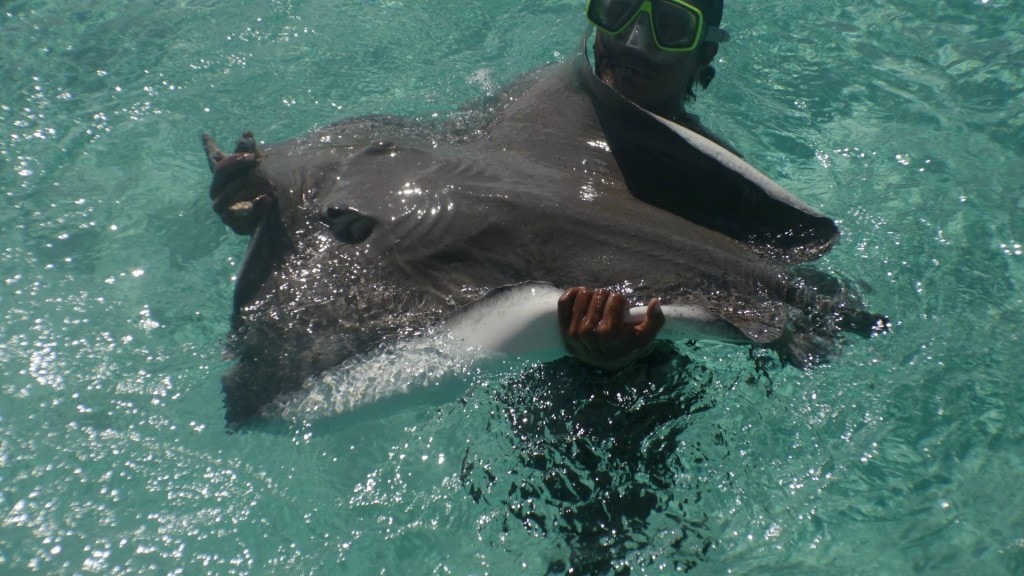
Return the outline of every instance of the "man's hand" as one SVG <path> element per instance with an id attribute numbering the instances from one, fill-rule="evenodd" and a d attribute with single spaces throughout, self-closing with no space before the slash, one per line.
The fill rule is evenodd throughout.
<path id="1" fill-rule="evenodd" d="M 276 199 L 273 185 L 258 168 L 263 157 L 257 148 L 251 132 L 246 132 L 237 143 L 234 153 L 226 155 L 218 148 L 213 138 L 206 134 L 202 135 L 203 144 L 213 177 L 209 192 L 214 211 L 219 215 L 223 222 L 237 234 L 244 235 L 251 235 Z"/>
<path id="2" fill-rule="evenodd" d="M 628 303 L 622 294 L 604 289 L 593 291 L 580 287 L 568 289 L 558 300 L 559 323 L 565 345 L 571 354 L 584 362 L 607 369 L 619 368 L 644 354 L 665 323 L 665 317 L 656 298 L 649 303 L 644 320 L 637 324 L 630 324 L 624 321 Z"/>

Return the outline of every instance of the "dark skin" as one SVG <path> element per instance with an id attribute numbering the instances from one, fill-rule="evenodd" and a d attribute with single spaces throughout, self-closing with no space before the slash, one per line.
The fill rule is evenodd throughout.
<path id="1" fill-rule="evenodd" d="M 219 149 L 211 136 L 204 134 L 202 138 L 204 147 L 213 176 L 210 188 L 210 197 L 214 210 L 226 225 L 239 235 L 251 235 L 275 201 L 274 186 L 257 168 L 262 159 L 262 155 L 257 148 L 251 132 L 246 132 L 238 142 L 234 153 L 226 154 Z"/>
<path id="2" fill-rule="evenodd" d="M 716 55 L 718 47 L 716 43 L 706 43 L 689 52 L 664 52 L 657 47 L 651 32 L 649 18 L 642 12 L 632 27 L 628 27 L 617 35 L 598 30 L 594 41 L 595 73 L 607 84 L 624 96 L 647 110 L 674 121 L 683 121 L 687 115 L 682 105 L 687 92 Z"/>
<path id="3" fill-rule="evenodd" d="M 657 335 L 666 322 L 658 299 L 652 299 L 648 304 L 645 317 L 639 324 L 630 324 L 624 319 L 629 305 L 622 294 L 605 289 L 591 290 L 581 287 L 568 289 L 558 300 L 558 318 L 566 348 L 575 357 L 589 364 L 606 369 L 618 369 L 646 354 Z"/>
<path id="4" fill-rule="evenodd" d="M 644 108 L 663 117 L 679 122 L 710 136 L 707 131 L 690 119 L 682 106 L 686 93 L 717 53 L 717 44 L 707 43 L 690 52 L 672 53 L 661 51 L 653 40 L 647 15 L 642 13 L 634 24 L 616 35 L 598 30 L 594 43 L 595 71 L 599 78 L 627 98 Z M 658 300 L 654 299 L 648 304 L 646 316 L 639 324 L 628 324 L 624 318 L 627 306 L 625 297 L 621 293 L 577 287 L 566 291 L 559 300 L 558 313 L 561 333 L 567 349 L 573 356 L 592 365 L 607 369 L 619 368 L 646 354 L 666 321 Z"/>

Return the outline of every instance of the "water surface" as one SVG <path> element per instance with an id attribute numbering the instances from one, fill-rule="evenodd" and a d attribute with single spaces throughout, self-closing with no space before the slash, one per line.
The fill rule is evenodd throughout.
<path id="1" fill-rule="evenodd" d="M 718 54 L 718 77 L 693 109 L 764 172 L 841 222 L 843 241 L 819 266 L 871 284 L 870 304 L 897 322 L 888 337 L 851 341 L 842 358 L 809 372 L 777 368 L 770 355 L 719 344 L 686 345 L 671 361 L 612 378 L 588 373 L 570 360 L 535 367 L 511 363 L 501 375 L 465 376 L 456 392 L 361 414 L 313 414 L 231 435 L 224 433 L 218 381 L 232 285 L 245 244 L 215 218 L 205 197 L 209 174 L 197 142 L 204 129 L 226 142 L 246 128 L 268 143 L 361 113 L 444 115 L 535 68 L 568 57 L 582 29 L 582 0 L 514 2 L 261 0 L 69 3 L 4 1 L 0 12 L 0 355 L 0 574 L 562 574 L 575 565 L 586 573 L 803 574 L 1024 574 L 1024 385 L 1024 77 L 1024 14 L 1013 0 L 875 2 L 868 7 L 835 0 L 728 2 L 725 24 L 734 38 Z"/>

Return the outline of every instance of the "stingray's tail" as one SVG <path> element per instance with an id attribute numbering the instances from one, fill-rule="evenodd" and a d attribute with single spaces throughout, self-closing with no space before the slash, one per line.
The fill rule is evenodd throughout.
<path id="1" fill-rule="evenodd" d="M 892 324 L 886 315 L 873 312 L 866 307 L 861 296 L 861 291 L 846 279 L 809 268 L 796 269 L 798 289 L 790 294 L 789 304 L 794 305 L 794 312 L 789 318 L 783 336 L 772 344 L 784 362 L 801 368 L 826 362 L 840 351 L 845 334 L 852 334 L 866 338 L 888 332 Z"/>

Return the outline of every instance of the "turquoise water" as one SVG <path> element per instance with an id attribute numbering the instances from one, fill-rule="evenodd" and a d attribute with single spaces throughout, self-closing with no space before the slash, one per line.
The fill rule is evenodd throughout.
<path id="1" fill-rule="evenodd" d="M 510 363 L 504 373 L 463 377 L 424 399 L 351 414 L 324 410 L 226 435 L 218 388 L 232 285 L 245 244 L 214 217 L 205 195 L 209 176 L 197 137 L 205 129 L 227 142 L 245 128 L 272 142 L 340 118 L 369 113 L 444 114 L 525 72 L 570 55 L 581 30 L 582 0 L 500 2 L 263 0 L 68 3 L 39 0 L 0 3 L 0 452 L 0 574 L 464 574 L 661 573 L 688 570 L 694 574 L 1020 574 L 1024 573 L 1024 121 L 1024 13 L 1018 0 L 886 0 L 862 6 L 836 0 L 728 2 L 725 24 L 734 39 L 719 54 L 718 77 L 693 109 L 767 174 L 840 221 L 845 238 L 820 265 L 871 284 L 869 303 L 896 321 L 891 335 L 850 344 L 834 363 L 808 372 L 773 367 L 769 356 L 726 345 L 685 345 L 670 370 L 606 380 L 565 361 L 537 367 Z"/>

